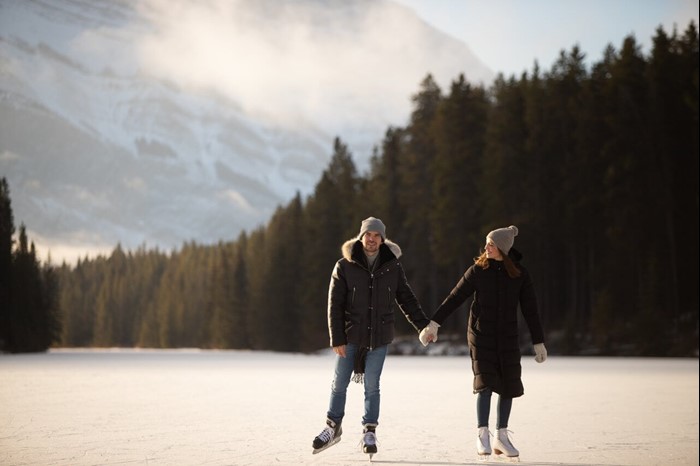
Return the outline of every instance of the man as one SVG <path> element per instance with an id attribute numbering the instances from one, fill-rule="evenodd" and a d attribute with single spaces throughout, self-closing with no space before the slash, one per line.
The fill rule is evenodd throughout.
<path id="1" fill-rule="evenodd" d="M 313 442 L 313 452 L 317 453 L 337 443 L 342 435 L 341 424 L 345 413 L 346 393 L 353 372 L 353 380 L 360 383 L 364 382 L 363 451 L 371 456 L 377 452 L 376 439 L 380 402 L 380 378 L 388 346 L 394 338 L 394 303 L 398 304 L 407 319 L 419 333 L 429 322 L 408 283 L 399 259 L 402 253 L 398 245 L 386 239 L 385 224 L 379 219 L 370 216 L 362 222 L 358 237 L 345 242 L 341 249 L 343 257 L 336 263 L 330 280 L 328 303 L 328 322 L 331 346 L 336 354 L 335 367 L 326 426 Z"/>

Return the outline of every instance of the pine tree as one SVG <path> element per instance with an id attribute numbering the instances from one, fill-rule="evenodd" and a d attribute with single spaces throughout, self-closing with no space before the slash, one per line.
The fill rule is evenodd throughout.
<path id="1" fill-rule="evenodd" d="M 441 100 L 432 123 L 431 131 L 435 144 L 435 155 L 433 163 L 432 190 L 431 197 L 433 201 L 428 217 L 432 229 L 431 240 L 427 245 L 432 257 L 434 281 L 433 293 L 441 297 L 446 295 L 460 276 L 465 272 L 480 244 L 480 221 L 482 201 L 479 188 L 485 144 L 485 131 L 488 118 L 489 103 L 483 88 L 470 85 L 461 74 L 452 84 L 448 95 Z M 457 319 L 451 319 L 448 324 L 455 330 L 464 328 L 466 324 L 466 313 L 460 312 Z"/>
<path id="2" fill-rule="evenodd" d="M 376 149 L 370 161 L 370 173 L 368 178 L 361 188 L 360 198 L 374 200 L 364 213 L 380 218 L 391 231 L 390 238 L 396 241 L 400 244 L 403 238 L 404 231 L 401 227 L 405 216 L 401 199 L 402 193 L 400 185 L 399 174 L 401 170 L 400 166 L 403 161 L 403 153 L 406 142 L 404 129 L 396 128 L 390 128 L 386 131 L 379 153 Z"/>
<path id="3" fill-rule="evenodd" d="M 59 307 L 57 292 L 57 280 L 51 266 L 42 267 L 37 259 L 35 245 L 29 242 L 24 223 L 20 226 L 16 250 L 13 247 L 14 226 L 9 187 L 6 178 L 1 178 L 0 183 L 0 351 L 17 352 L 32 352 L 45 351 L 58 339 L 60 330 Z"/>
<path id="4" fill-rule="evenodd" d="M 269 284 L 265 283 L 266 271 L 265 260 L 263 254 L 265 254 L 266 243 L 265 228 L 259 227 L 248 235 L 246 254 L 247 261 L 248 291 L 249 312 L 247 323 L 248 335 L 251 349 L 257 350 L 264 349 L 270 349 L 265 346 L 268 340 L 265 333 L 269 328 L 270 323 L 261 323 L 258 319 L 260 303 L 264 301 L 264 293 L 269 293 Z"/>
<path id="5" fill-rule="evenodd" d="M 12 274 L 10 282 L 11 294 L 7 343 L 5 349 L 11 352 L 35 352 L 47 350 L 57 337 L 58 325 L 55 285 L 52 274 L 48 270 L 43 278 L 41 272 L 34 244 L 29 242 L 25 226 L 21 224 L 18 239 L 18 246 L 13 255 Z"/>
<path id="6" fill-rule="evenodd" d="M 248 268 L 247 244 L 248 238 L 244 231 L 237 238 L 236 245 L 235 262 L 231 286 L 232 292 L 231 325 L 230 344 L 230 348 L 247 349 L 251 347 L 249 332 L 249 320 L 251 319 Z"/>
<path id="7" fill-rule="evenodd" d="M 481 194 L 478 187 L 484 153 L 486 124 L 488 119 L 488 100 L 482 87 L 472 87 L 461 74 L 452 84 L 450 94 L 441 100 L 432 126 L 436 149 L 433 170 L 433 206 L 429 217 L 435 229 L 430 243 L 436 265 L 449 268 L 449 277 L 453 279 L 463 273 L 481 242 L 480 221 Z"/>
<path id="8" fill-rule="evenodd" d="M 370 215 L 372 206 L 359 208 L 358 196 L 360 187 L 356 167 L 346 146 L 337 138 L 334 143 L 334 152 L 327 169 L 323 173 L 312 194 L 307 201 L 302 218 L 304 260 L 301 265 L 301 284 L 302 320 L 304 324 L 302 331 L 302 339 L 306 342 L 305 349 L 315 349 L 328 346 L 327 309 L 327 293 L 330 276 L 335 263 L 341 257 L 341 246 L 347 240 L 357 235 L 362 219 Z"/>
<path id="9" fill-rule="evenodd" d="M 404 252 L 402 262 L 406 268 L 408 279 L 424 307 L 435 309 L 438 303 L 437 278 L 429 245 L 433 240 L 433 227 L 430 222 L 430 214 L 433 204 L 433 169 L 436 150 L 434 136 L 432 129 L 435 116 L 442 97 L 440 88 L 429 74 L 421 83 L 419 92 L 413 96 L 414 108 L 412 112 L 409 125 L 406 129 L 406 146 L 402 152 L 402 161 L 399 165 L 400 193 L 401 210 L 405 213 L 405 218 L 401 225 L 404 243 L 400 244 Z M 410 326 L 400 323 L 399 331 L 406 331 Z M 386 229 L 398 228 L 389 224 Z"/>
<path id="10" fill-rule="evenodd" d="M 10 283 L 12 275 L 12 259 L 13 237 L 15 231 L 14 226 L 9 187 L 6 178 L 3 177 L 0 181 L 0 352 L 9 347 L 10 343 L 10 322 L 11 290 Z"/>
<path id="11" fill-rule="evenodd" d="M 306 235 L 302 229 L 301 218 L 302 210 L 300 194 L 297 195 L 286 208 L 278 210 L 270 221 L 266 233 L 267 239 L 264 255 L 265 273 L 261 284 L 265 290 L 258 301 L 256 319 L 261 328 L 260 333 L 266 336 L 265 348 L 281 351 L 298 351 L 302 348 L 301 329 L 303 322 L 300 300 L 299 273 L 304 256 L 302 249 L 302 237 Z"/>
<path id="12" fill-rule="evenodd" d="M 693 257 L 697 260 L 698 254 L 697 236 L 698 226 L 697 206 L 698 190 L 698 168 L 697 145 L 698 93 L 697 73 L 698 63 L 698 34 L 692 22 L 682 39 L 675 34 L 669 38 L 660 27 L 653 39 L 653 48 L 649 61 L 648 74 L 650 90 L 650 115 L 652 119 L 655 175 L 658 182 L 650 186 L 656 190 L 660 213 L 663 219 L 659 245 L 669 269 L 663 276 L 667 281 L 662 288 L 673 291 L 664 293 L 664 303 L 669 312 L 669 317 L 676 321 L 679 317 L 681 307 L 697 301 L 697 293 L 692 293 L 695 298 L 680 297 L 697 282 L 698 270 L 682 258 Z"/>
<path id="13" fill-rule="evenodd" d="M 482 201 L 482 223 L 478 233 L 485 233 L 482 229 L 491 229 L 502 226 L 505 221 L 519 225 L 526 225 L 531 222 L 529 209 L 517 209 L 524 202 L 513 202 L 514 199 L 522 200 L 529 197 L 532 190 L 528 183 L 527 175 L 531 168 L 532 162 L 526 149 L 527 145 L 528 130 L 525 117 L 526 103 L 525 95 L 528 83 L 524 75 L 519 82 L 512 78 L 507 82 L 499 75 L 491 87 L 492 103 L 488 118 L 485 155 L 482 166 L 482 176 L 478 178 L 476 168 L 469 172 L 471 179 L 478 183 Z M 482 240 L 483 234 L 478 239 Z"/>
<path id="14" fill-rule="evenodd" d="M 55 343 L 59 342 L 62 330 L 61 313 L 59 294 L 59 283 L 57 273 L 53 266 L 47 264 L 41 268 L 40 272 L 41 278 L 41 297 L 39 309 L 39 318 L 42 323 L 39 329 L 40 335 L 38 343 L 41 351 L 49 348 Z"/>

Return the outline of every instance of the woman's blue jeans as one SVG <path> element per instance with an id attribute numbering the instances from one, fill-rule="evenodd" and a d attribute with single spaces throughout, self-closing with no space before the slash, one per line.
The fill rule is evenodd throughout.
<path id="1" fill-rule="evenodd" d="M 477 398 L 477 413 L 478 427 L 488 427 L 489 421 L 492 391 L 491 389 L 486 389 L 478 393 Z M 504 429 L 508 427 L 509 418 L 512 406 L 513 398 L 506 398 L 499 395 L 497 409 L 497 429 Z"/>
<path id="2" fill-rule="evenodd" d="M 384 345 L 368 352 L 366 358 L 364 381 L 364 415 L 362 421 L 363 425 L 378 425 L 380 402 L 380 378 L 389 345 Z M 341 422 L 345 414 L 346 395 L 353 371 L 355 355 L 358 349 L 358 345 L 348 344 L 346 348 L 346 357 L 336 356 L 335 370 L 331 390 L 330 404 L 327 416 L 335 422 Z"/>

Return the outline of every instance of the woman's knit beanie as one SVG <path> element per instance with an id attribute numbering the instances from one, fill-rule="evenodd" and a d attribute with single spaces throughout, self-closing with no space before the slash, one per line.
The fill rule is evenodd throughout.
<path id="1" fill-rule="evenodd" d="M 512 225 L 506 228 L 500 228 L 489 232 L 486 238 L 487 240 L 491 240 L 498 248 L 501 252 L 507 255 L 512 247 L 514 242 L 514 237 L 518 235 L 518 228 Z"/>

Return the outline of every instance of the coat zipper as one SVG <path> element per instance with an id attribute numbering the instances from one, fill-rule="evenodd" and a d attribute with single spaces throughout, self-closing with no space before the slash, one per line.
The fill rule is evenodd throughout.
<path id="1" fill-rule="evenodd" d="M 374 330 L 373 325 L 375 322 L 375 310 L 372 304 L 373 300 L 373 296 L 374 274 L 370 272 L 370 277 L 371 283 L 370 288 L 372 291 L 370 294 L 370 310 L 371 308 L 370 317 L 370 329 L 369 327 L 370 335 L 370 340 L 369 351 L 372 351 L 373 347 L 374 339 Z"/>

